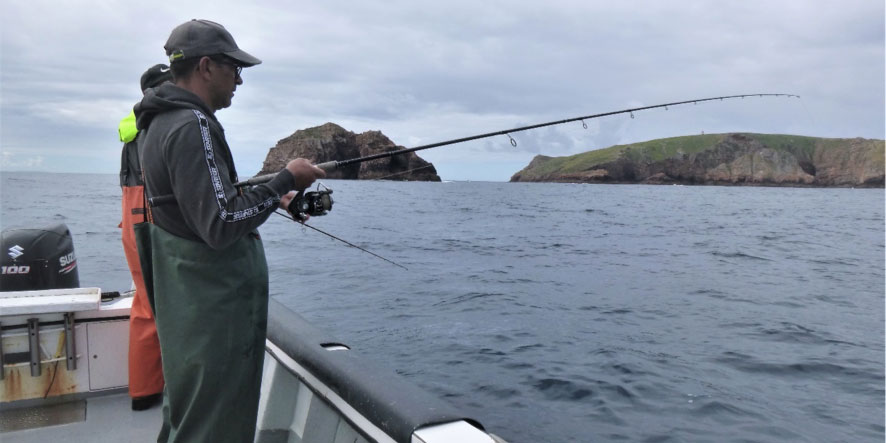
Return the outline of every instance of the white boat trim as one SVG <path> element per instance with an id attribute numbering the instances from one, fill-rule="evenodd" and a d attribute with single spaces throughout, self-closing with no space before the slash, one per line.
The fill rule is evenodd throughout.
<path id="1" fill-rule="evenodd" d="M 71 289 L 64 289 L 29 291 L 0 292 L 0 313 L 5 317 L 24 315 L 34 315 L 65 312 L 74 312 L 98 310 L 101 302 L 101 288 L 73 288 Z"/>
<path id="2" fill-rule="evenodd" d="M 269 354 L 286 369 L 305 383 L 315 394 L 320 396 L 333 405 L 343 416 L 349 422 L 369 437 L 380 443 L 395 443 L 397 442 L 348 404 L 344 399 L 293 359 L 268 339 L 265 346 Z M 297 407 L 296 411 L 303 411 L 300 417 L 296 416 L 300 429 L 304 429 L 307 413 L 307 409 L 303 403 L 301 408 Z M 261 409 L 258 416 L 263 417 Z"/>

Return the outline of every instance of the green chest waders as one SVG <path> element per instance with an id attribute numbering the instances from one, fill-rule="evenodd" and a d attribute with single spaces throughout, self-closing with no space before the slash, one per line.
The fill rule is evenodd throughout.
<path id="1" fill-rule="evenodd" d="M 177 237 L 150 223 L 135 224 L 136 238 L 149 298 L 155 314 L 161 349 L 163 371 L 166 381 L 164 400 L 164 423 L 157 442 L 252 442 L 254 438 L 267 324 L 268 294 L 267 265 L 261 240 L 254 234 L 245 236 L 223 251 L 215 250 L 204 244 Z"/>

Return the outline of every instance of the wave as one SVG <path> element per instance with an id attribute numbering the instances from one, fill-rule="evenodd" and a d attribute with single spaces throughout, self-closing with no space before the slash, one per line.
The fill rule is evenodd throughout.
<path id="1" fill-rule="evenodd" d="M 883 373 L 882 369 L 875 371 L 866 371 L 833 362 L 810 360 L 798 362 L 769 362 L 761 361 L 751 356 L 735 352 L 728 351 L 713 360 L 717 362 L 746 373 L 760 373 L 778 376 L 795 377 L 800 376 L 804 378 L 821 376 L 832 377 L 848 382 L 882 382 Z"/>
<path id="2" fill-rule="evenodd" d="M 474 300 L 488 298 L 493 298 L 504 297 L 513 300 L 514 296 L 503 293 L 495 292 L 470 292 L 446 299 L 433 304 L 432 306 L 439 306 L 452 305 L 469 302 Z"/>
<path id="3" fill-rule="evenodd" d="M 710 254 L 717 257 L 726 258 L 731 258 L 748 259 L 764 261 L 774 261 L 771 259 L 767 258 L 753 255 L 741 252 L 731 252 L 712 251 Z"/>

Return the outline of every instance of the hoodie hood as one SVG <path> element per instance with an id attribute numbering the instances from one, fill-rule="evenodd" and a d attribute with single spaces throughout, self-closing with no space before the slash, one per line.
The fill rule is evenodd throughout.
<path id="1" fill-rule="evenodd" d="M 157 115 L 167 112 L 185 109 L 195 109 L 200 111 L 211 119 L 215 120 L 214 114 L 197 95 L 172 83 L 168 82 L 154 88 L 148 89 L 140 102 L 135 105 L 134 110 L 136 125 L 139 131 L 146 129 Z"/>

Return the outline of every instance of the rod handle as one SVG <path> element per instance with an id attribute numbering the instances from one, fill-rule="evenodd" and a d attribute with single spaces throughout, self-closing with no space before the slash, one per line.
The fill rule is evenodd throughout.
<path id="1" fill-rule="evenodd" d="M 329 161 L 324 163 L 316 164 L 315 166 L 325 171 L 325 172 L 329 172 L 334 170 L 337 169 L 338 162 L 336 161 Z"/>
<path id="2" fill-rule="evenodd" d="M 236 187 L 249 186 L 256 185 L 268 182 L 275 177 L 278 173 L 270 173 L 272 174 L 267 174 L 253 177 L 249 179 L 237 182 L 233 185 Z M 331 161 L 314 165 L 327 172 L 337 169 L 338 163 L 337 161 Z"/>

